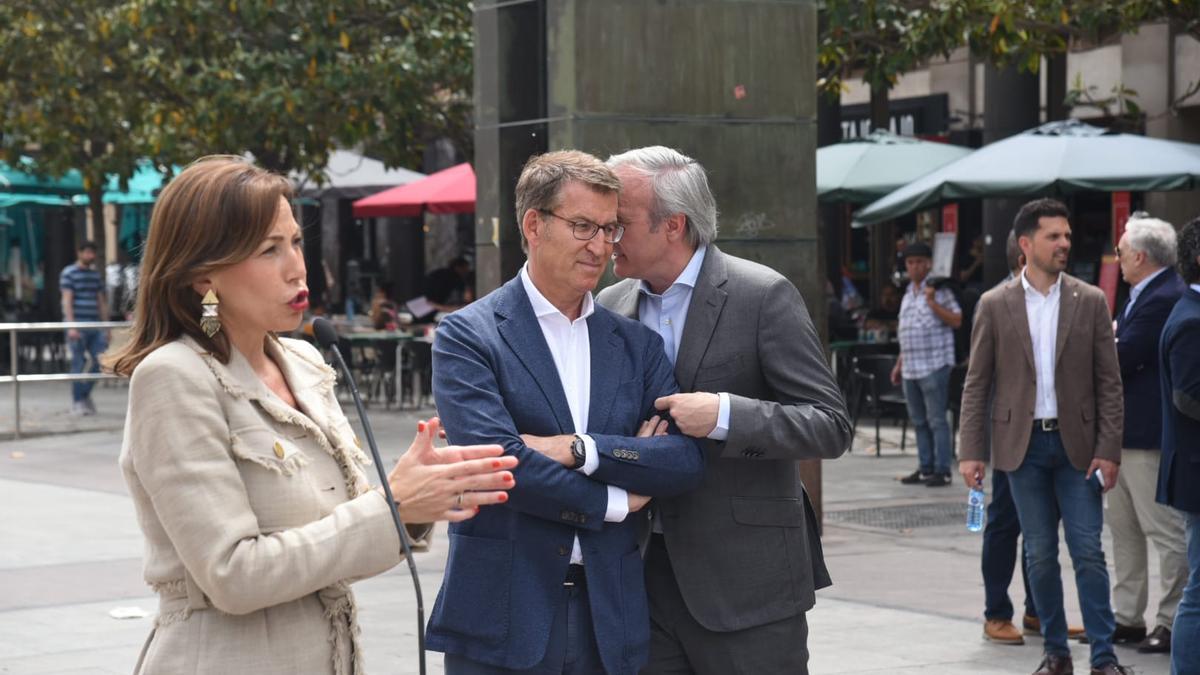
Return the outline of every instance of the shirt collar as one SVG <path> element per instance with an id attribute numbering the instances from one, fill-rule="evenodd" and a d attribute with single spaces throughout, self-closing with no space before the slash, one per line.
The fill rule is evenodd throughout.
<path id="1" fill-rule="evenodd" d="M 664 295 L 676 286 L 684 286 L 690 289 L 694 289 L 705 257 L 707 248 L 706 245 L 702 245 L 696 250 L 686 266 L 668 289 L 664 293 Z M 658 295 L 653 292 L 645 280 L 641 280 L 639 284 L 639 292 L 649 295 Z"/>
<path id="2" fill-rule="evenodd" d="M 1027 267 L 1022 270 L 1020 277 L 1022 285 L 1026 293 L 1034 292 L 1040 297 L 1048 297 L 1058 293 L 1061 287 L 1062 280 L 1063 276 L 1061 272 L 1059 274 L 1055 282 L 1051 287 L 1050 291 L 1046 296 L 1042 296 L 1040 292 L 1029 283 L 1026 272 Z"/>
<path id="3" fill-rule="evenodd" d="M 527 271 L 528 261 L 522 268 L 519 276 L 532 306 L 535 315 L 539 318 L 551 315 L 557 315 L 568 318 L 556 307 L 536 288 Z M 589 290 L 584 296 L 582 310 L 579 317 L 580 321 L 589 317 L 594 313 L 595 308 L 592 294 Z"/>
<path id="4" fill-rule="evenodd" d="M 1141 293 L 1152 280 L 1167 270 L 1167 268 L 1163 267 L 1148 276 L 1131 288 L 1131 296 L 1135 297 Z"/>

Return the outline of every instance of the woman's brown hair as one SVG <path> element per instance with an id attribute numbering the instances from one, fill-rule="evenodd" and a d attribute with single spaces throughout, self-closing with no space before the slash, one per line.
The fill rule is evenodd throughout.
<path id="1" fill-rule="evenodd" d="M 281 197 L 290 198 L 293 192 L 288 179 L 257 167 L 237 156 L 211 156 L 194 161 L 163 189 L 154 207 L 143 257 L 130 341 L 105 358 L 105 365 L 118 375 L 130 376 L 139 363 L 154 350 L 186 334 L 223 362 L 228 363 L 231 347 L 223 330 L 210 338 L 200 329 L 201 297 L 191 286 L 196 278 L 249 258 L 268 234 L 278 214 Z"/>

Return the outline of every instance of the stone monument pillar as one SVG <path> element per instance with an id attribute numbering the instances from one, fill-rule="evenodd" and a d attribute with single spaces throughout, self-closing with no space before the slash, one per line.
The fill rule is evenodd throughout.
<path id="1" fill-rule="evenodd" d="M 478 287 L 481 295 L 514 275 L 523 262 L 513 206 L 513 188 L 523 162 L 533 153 L 566 148 L 582 149 L 603 158 L 629 148 L 656 144 L 675 147 L 707 167 L 720 212 L 718 245 L 729 253 L 766 264 L 793 280 L 817 321 L 824 321 L 824 293 L 815 191 L 817 14 L 811 0 L 545 0 L 513 1 L 477 0 L 475 70 L 477 207 L 476 238 Z M 803 473 L 815 503 L 820 504 L 820 464 L 814 461 Z"/>

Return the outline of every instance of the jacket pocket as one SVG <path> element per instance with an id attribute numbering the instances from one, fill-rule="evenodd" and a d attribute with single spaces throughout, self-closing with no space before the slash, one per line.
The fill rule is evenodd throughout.
<path id="1" fill-rule="evenodd" d="M 771 527 L 801 527 L 805 525 L 804 507 L 800 498 L 765 498 L 733 497 L 731 503 L 734 520 L 743 525 Z"/>
<path id="2" fill-rule="evenodd" d="M 492 644 L 504 641 L 509 631 L 512 559 L 512 544 L 509 540 L 474 537 L 451 533 L 449 537 L 449 551 L 441 595 L 438 600 L 440 612 L 436 610 L 430 627 L 434 630 L 450 632 Z"/>
<path id="3" fill-rule="evenodd" d="M 303 468 L 310 463 L 309 457 L 289 438 L 269 428 L 251 428 L 233 432 L 231 436 L 231 454 L 238 463 L 249 504 L 257 519 L 262 532 L 268 533 L 309 523 L 321 517 L 320 500 L 308 472 Z"/>

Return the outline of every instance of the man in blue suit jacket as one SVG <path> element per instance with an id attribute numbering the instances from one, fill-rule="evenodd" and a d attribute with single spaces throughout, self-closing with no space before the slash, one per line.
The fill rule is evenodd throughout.
<path id="1" fill-rule="evenodd" d="M 1169 652 L 1171 643 L 1171 627 L 1186 579 L 1187 567 L 1183 517 L 1176 511 L 1155 502 L 1154 497 L 1160 462 L 1162 403 L 1159 378 L 1158 347 L 1164 323 L 1186 287 L 1174 268 L 1176 260 L 1176 231 L 1170 223 L 1149 217 L 1130 218 L 1117 248 L 1122 275 L 1131 287 L 1129 301 L 1117 314 L 1115 331 L 1124 397 L 1124 424 L 1121 468 L 1116 486 L 1108 494 L 1106 519 L 1113 535 L 1115 581 L 1112 592 L 1115 621 L 1114 643 L 1139 643 L 1138 652 Z M 1153 631 L 1148 634 L 1144 617 L 1148 600 L 1147 538 L 1154 543 L 1159 555 L 1161 588 Z"/>
<path id="2" fill-rule="evenodd" d="M 535 156 L 526 164 L 516 188 L 517 213 L 528 262 L 519 275 L 493 293 L 445 319 L 437 330 L 433 351 L 433 390 L 438 409 L 452 443 L 499 443 L 520 460 L 508 503 L 450 527 L 450 550 L 443 585 L 432 612 L 428 634 L 429 649 L 446 652 L 446 674 L 578 672 L 634 675 L 646 661 L 650 630 L 639 544 L 642 522 L 633 516 L 651 498 L 677 495 L 697 486 L 703 474 L 703 457 L 692 439 L 665 432 L 666 423 L 653 419 L 655 399 L 678 390 L 661 338 L 648 328 L 594 304 L 591 294 L 624 230 L 616 221 L 619 180 L 600 160 L 572 150 Z"/>
<path id="3" fill-rule="evenodd" d="M 1172 672 L 1180 675 L 1200 672 L 1200 217 L 1183 226 L 1178 235 L 1179 270 L 1189 287 L 1174 308 L 1164 328 L 1160 344 L 1162 415 L 1162 458 L 1157 495 L 1157 500 L 1186 513 L 1189 577 L 1174 621 L 1172 651 Z"/>

